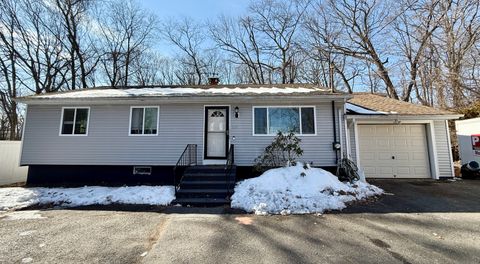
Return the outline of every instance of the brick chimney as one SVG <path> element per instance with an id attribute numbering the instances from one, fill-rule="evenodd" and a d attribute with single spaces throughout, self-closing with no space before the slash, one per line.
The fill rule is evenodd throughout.
<path id="1" fill-rule="evenodd" d="M 210 85 L 214 86 L 219 84 L 219 80 L 220 81 L 218 77 L 210 77 L 208 78 L 209 82 L 209 86 Z"/>

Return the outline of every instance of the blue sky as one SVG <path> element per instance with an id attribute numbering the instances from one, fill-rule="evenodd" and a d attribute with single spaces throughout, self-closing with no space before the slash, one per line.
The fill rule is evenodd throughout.
<path id="1" fill-rule="evenodd" d="M 249 0 L 140 0 L 139 2 L 147 9 L 157 14 L 160 19 L 175 17 L 190 17 L 196 20 L 205 20 L 211 18 L 215 18 L 219 15 L 224 14 L 228 16 L 236 16 L 245 12 L 248 6 Z"/>
<path id="2" fill-rule="evenodd" d="M 250 0 L 139 0 L 139 2 L 143 7 L 157 15 L 160 20 L 177 19 L 175 18 L 181 19 L 185 17 L 190 18 L 198 22 L 204 22 L 215 19 L 221 15 L 225 15 L 231 17 L 239 16 L 245 13 L 247 10 Z M 159 49 L 162 54 L 169 55 L 174 55 L 176 51 L 173 45 L 164 41 L 157 44 L 157 49 Z"/>

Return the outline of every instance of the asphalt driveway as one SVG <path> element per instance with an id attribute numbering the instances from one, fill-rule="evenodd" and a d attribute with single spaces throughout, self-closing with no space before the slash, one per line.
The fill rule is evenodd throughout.
<path id="1" fill-rule="evenodd" d="M 0 263 L 205 263 L 480 263 L 480 181 L 437 182 L 429 181 L 376 181 L 375 183 L 386 190 L 387 194 L 375 203 L 354 205 L 341 212 L 335 212 L 322 215 L 290 216 L 259 216 L 240 214 L 223 214 L 225 210 L 221 208 L 199 209 L 173 207 L 165 208 L 121 208 L 84 208 L 76 210 L 53 210 L 23 211 L 0 214 Z"/>

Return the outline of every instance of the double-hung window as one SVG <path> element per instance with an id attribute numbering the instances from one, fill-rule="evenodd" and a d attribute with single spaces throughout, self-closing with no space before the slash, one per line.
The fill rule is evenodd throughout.
<path id="1" fill-rule="evenodd" d="M 130 126 L 129 135 L 158 135 L 158 125 L 159 107 L 153 106 L 148 106 L 144 107 L 131 107 L 130 116 Z"/>
<path id="2" fill-rule="evenodd" d="M 286 133 L 293 132 L 300 135 L 315 135 L 315 107 L 311 106 L 290 106 L 286 107 L 281 106 L 281 107 L 253 107 L 254 115 L 253 113 L 254 122 L 253 135 L 274 135 L 280 132 Z"/>
<path id="3" fill-rule="evenodd" d="M 90 107 L 63 107 L 62 110 L 62 118 L 61 122 L 60 135 L 88 135 L 88 130 L 89 117 Z"/>

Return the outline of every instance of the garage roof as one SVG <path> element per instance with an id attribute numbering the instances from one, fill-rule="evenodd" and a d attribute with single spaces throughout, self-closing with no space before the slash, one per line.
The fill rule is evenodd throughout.
<path id="1" fill-rule="evenodd" d="M 411 103 L 393 99 L 388 97 L 384 95 L 367 93 L 354 93 L 352 98 L 347 102 L 353 105 L 358 106 L 370 110 L 378 112 L 377 114 L 387 114 L 410 115 L 455 115 L 456 113 L 431 107 Z M 350 111 L 354 114 L 366 114 L 360 112 L 354 111 Z"/>

